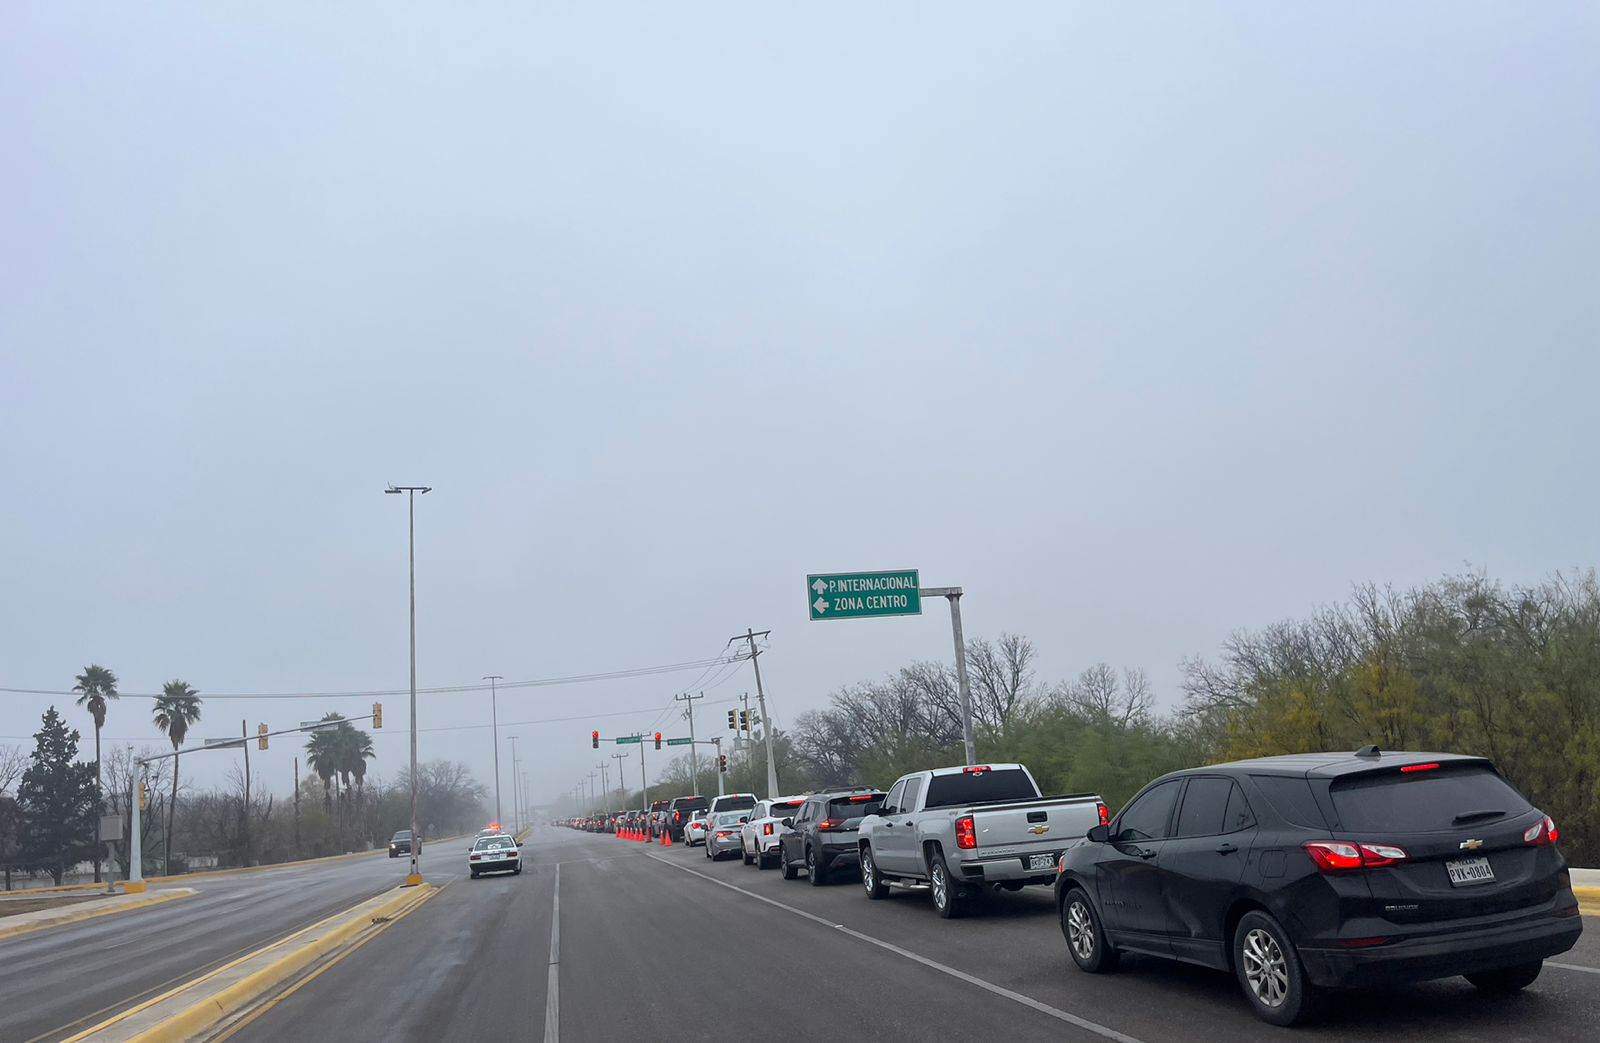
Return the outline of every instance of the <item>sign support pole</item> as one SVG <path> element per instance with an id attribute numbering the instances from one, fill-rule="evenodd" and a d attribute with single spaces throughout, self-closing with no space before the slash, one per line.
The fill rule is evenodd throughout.
<path id="1" fill-rule="evenodd" d="M 960 701 L 961 705 L 964 749 L 966 764 L 970 766 L 977 763 L 970 688 L 964 646 L 964 638 L 960 610 L 961 587 L 920 588 L 919 595 L 925 597 L 943 596 L 947 599 L 950 607 Z"/>

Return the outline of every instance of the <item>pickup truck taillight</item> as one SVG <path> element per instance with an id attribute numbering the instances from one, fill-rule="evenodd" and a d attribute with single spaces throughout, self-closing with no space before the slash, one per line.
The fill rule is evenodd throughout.
<path id="1" fill-rule="evenodd" d="M 1099 824 L 1108 826 L 1110 822 L 1110 815 L 1108 806 L 1103 803 L 1097 803 L 1097 811 Z"/>
<path id="2" fill-rule="evenodd" d="M 683 820 L 682 812 L 680 811 L 674 813 L 674 821 L 677 823 L 681 823 Z"/>
<path id="3" fill-rule="evenodd" d="M 977 845 L 974 819 L 970 816 L 963 816 L 955 820 L 956 843 L 959 849 L 975 849 Z"/>

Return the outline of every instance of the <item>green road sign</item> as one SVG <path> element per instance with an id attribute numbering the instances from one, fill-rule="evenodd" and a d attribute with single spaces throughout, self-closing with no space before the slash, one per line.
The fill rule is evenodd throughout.
<path id="1" fill-rule="evenodd" d="M 835 574 L 815 574 L 807 576 L 807 599 L 811 621 L 921 614 L 919 571 L 913 569 Z"/>
<path id="2" fill-rule="evenodd" d="M 673 746 L 687 745 L 691 744 L 692 740 L 688 738 L 670 738 L 665 740 L 666 745 Z"/>
<path id="3" fill-rule="evenodd" d="M 641 742 L 641 736 L 622 736 L 617 738 L 613 741 L 618 744 L 629 744 L 627 743 L 638 744 Z"/>

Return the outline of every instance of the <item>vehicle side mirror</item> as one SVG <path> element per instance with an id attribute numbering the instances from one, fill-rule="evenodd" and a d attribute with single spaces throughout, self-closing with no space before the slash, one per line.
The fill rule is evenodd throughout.
<path id="1" fill-rule="evenodd" d="M 882 816 L 890 816 L 898 813 L 897 809 L 893 806 L 889 805 L 883 805 L 873 813 Z"/>
<path id="2" fill-rule="evenodd" d="M 739 818 L 739 824 L 746 824 L 750 821 L 748 817 L 744 816 Z"/>
<path id="3" fill-rule="evenodd" d="M 784 827 L 793 829 L 794 819 L 791 817 L 787 817 L 781 820 L 781 823 Z"/>
<path id="4" fill-rule="evenodd" d="M 1087 840 L 1094 843 L 1108 843 L 1110 836 L 1109 826 L 1101 824 L 1096 824 L 1087 831 L 1086 836 Z"/>

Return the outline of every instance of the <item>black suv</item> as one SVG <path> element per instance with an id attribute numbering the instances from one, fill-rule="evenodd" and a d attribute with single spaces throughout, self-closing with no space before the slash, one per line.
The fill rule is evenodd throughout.
<path id="1" fill-rule="evenodd" d="M 709 806 L 709 801 L 703 796 L 686 796 L 673 799 L 665 814 L 665 827 L 670 833 L 673 842 L 680 843 L 684 841 L 684 828 L 696 812 L 705 811 Z"/>
<path id="2" fill-rule="evenodd" d="M 1359 751 L 1270 757 L 1175 772 L 1148 784 L 1108 826 L 1098 826 L 1064 855 L 1054 890 L 1070 957 L 1086 972 L 1111 971 L 1122 951 L 1170 957 L 1233 972 L 1256 1014 L 1275 1024 L 1290 1025 L 1310 1012 L 1323 988 L 1391 984 L 1463 975 L 1484 993 L 1514 993 L 1536 980 L 1544 959 L 1572 948 L 1582 929 L 1556 824 L 1509 785 L 1486 759 L 1450 754 L 1382 752 L 1370 746 Z"/>
<path id="3" fill-rule="evenodd" d="M 785 879 L 796 879 L 799 867 L 804 866 L 812 886 L 822 886 L 831 867 L 841 862 L 857 863 L 859 859 L 858 835 L 861 819 L 881 809 L 886 795 L 877 789 L 855 788 L 810 795 L 792 818 L 783 820 L 791 831 L 781 835 L 779 841 L 779 861 Z"/>

